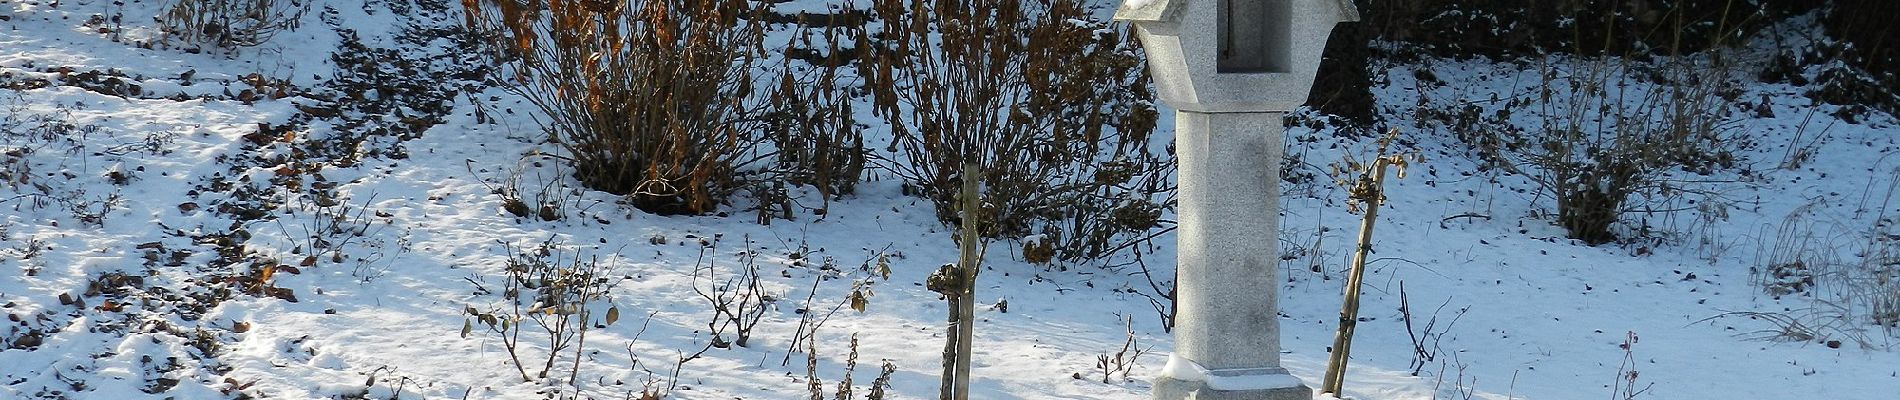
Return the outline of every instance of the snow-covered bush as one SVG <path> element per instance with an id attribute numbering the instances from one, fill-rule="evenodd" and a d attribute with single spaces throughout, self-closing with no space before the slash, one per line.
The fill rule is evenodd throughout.
<path id="1" fill-rule="evenodd" d="M 167 40 L 176 39 L 186 46 L 207 46 L 228 50 L 262 44 L 279 32 L 298 28 L 302 17 L 309 9 L 309 0 L 179 0 L 157 18 Z"/>
<path id="2" fill-rule="evenodd" d="M 940 221 L 956 222 L 956 200 L 963 163 L 974 162 L 982 171 L 982 220 L 994 224 L 978 228 L 988 238 L 1038 235 L 1056 245 L 1058 259 L 1072 260 L 1099 257 L 1162 224 L 1159 218 L 1169 203 L 1171 160 L 1150 141 L 1158 117 L 1143 65 L 1125 31 L 1096 19 L 1090 5 L 1080 0 L 935 2 L 919 0 L 876 0 L 872 5 L 883 23 L 880 32 L 866 39 L 869 71 L 862 73 L 872 89 L 877 114 L 892 121 L 893 136 L 904 160 L 887 164 L 917 194 L 935 201 Z"/>
<path id="3" fill-rule="evenodd" d="M 1824 69 L 1818 80 L 1819 87 L 1808 93 L 1809 97 L 1831 104 L 1846 105 L 1836 115 L 1853 122 L 1869 107 L 1891 114 L 1900 114 L 1900 75 L 1893 72 L 1900 62 L 1900 29 L 1894 29 L 1891 16 L 1900 11 L 1900 3 L 1876 0 L 1833 0 L 1820 20 L 1825 32 L 1836 40 L 1824 41 L 1810 54 L 1802 54 L 1803 64 L 1821 64 Z"/>
<path id="4" fill-rule="evenodd" d="M 1620 55 L 1641 58 L 1691 53 L 1721 43 L 1731 43 L 1780 20 L 1814 9 L 1822 1 L 1700 0 L 1572 0 L 1533 2 L 1513 0 L 1421 0 L 1399 1 L 1354 0 L 1363 17 L 1362 22 L 1341 24 L 1334 30 L 1307 105 L 1349 128 L 1345 132 L 1375 135 L 1380 132 L 1374 128 L 1374 101 L 1367 84 L 1384 80 L 1379 71 L 1391 64 L 1433 57 L 1457 59 L 1484 57 L 1501 60 L 1557 54 L 1593 56 Z M 1860 13 L 1873 25 L 1884 23 L 1884 16 L 1892 13 Z M 1855 0 L 1859 3 L 1886 3 L 1880 0 Z"/>
<path id="5" fill-rule="evenodd" d="M 1707 193 L 1712 189 L 1701 184 L 1721 181 L 1708 176 L 1740 166 L 1737 152 L 1753 144 L 1729 118 L 1734 100 L 1730 66 L 1719 56 L 1685 56 L 1642 62 L 1619 58 L 1555 58 L 1540 67 L 1541 82 L 1528 93 L 1513 97 L 1495 111 L 1470 104 L 1448 116 L 1457 136 L 1491 164 L 1528 177 L 1555 201 L 1556 222 L 1571 237 L 1594 245 L 1619 239 L 1612 227 L 1628 213 L 1657 209 L 1652 205 L 1666 203 L 1687 194 Z"/>
<path id="6" fill-rule="evenodd" d="M 1856 124 L 1864 123 L 1871 111 L 1880 110 L 1891 113 L 1900 112 L 1900 80 L 1887 76 L 1887 82 L 1882 82 L 1881 74 L 1870 74 L 1842 62 L 1813 61 L 1823 63 L 1811 87 L 1804 94 L 1818 103 L 1840 105 L 1831 114 L 1845 122 Z M 1808 57 L 1812 60 L 1828 57 Z M 1838 49 L 1834 52 L 1846 52 Z"/>
<path id="7" fill-rule="evenodd" d="M 1372 29 L 1380 39 L 1406 44 L 1391 48 L 1406 53 L 1458 58 L 1477 56 L 1500 58 L 1545 54 L 1658 56 L 1689 53 L 1738 39 L 1780 17 L 1811 10 L 1818 2 L 1745 0 L 1567 0 L 1544 2 L 1505 0 L 1441 0 L 1379 1 L 1359 0 L 1365 16 L 1364 29 Z"/>

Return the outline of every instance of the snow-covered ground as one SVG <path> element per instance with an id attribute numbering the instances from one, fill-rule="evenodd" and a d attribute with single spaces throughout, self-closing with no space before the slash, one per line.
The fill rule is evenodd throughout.
<path id="1" fill-rule="evenodd" d="M 381 123 L 301 117 L 349 96 L 333 54 L 358 53 L 340 29 L 403 60 L 450 60 L 454 43 L 399 40 L 401 26 L 457 23 L 460 11 L 319 0 L 301 28 L 231 56 L 137 45 L 154 40 L 158 0 L 0 0 L 0 86 L 0 150 L 0 346 L 0 398 L 543 398 L 551 395 L 635 399 L 643 389 L 674 384 L 673 398 L 807 398 L 807 352 L 793 340 L 816 319 L 814 366 L 829 394 L 844 377 L 851 338 L 858 342 L 854 383 L 862 397 L 885 361 L 895 366 L 887 398 L 935 398 L 946 303 L 922 284 L 931 271 L 957 257 L 950 231 L 937 223 L 926 200 L 902 195 L 897 179 L 880 172 L 827 214 L 761 225 L 748 213 L 689 217 L 642 214 L 605 193 L 577 190 L 559 160 L 525 155 L 542 149 L 529 105 L 497 88 L 446 97 L 446 111 L 405 110 L 440 122 L 403 141 L 374 139 L 341 153 L 306 146 Z M 1742 99 L 1761 99 L 1774 114 L 1736 113 L 1736 124 L 1758 142 L 1742 156 L 1752 173 L 1724 175 L 1713 205 L 1648 220 L 1660 241 L 1591 247 L 1573 242 L 1539 213 L 1551 206 L 1529 181 L 1478 166 L 1442 126 L 1413 124 L 1414 108 L 1525 94 L 1538 68 L 1508 63 L 1437 61 L 1383 67 L 1378 101 L 1411 150 L 1427 157 L 1388 185 L 1345 394 L 1362 399 L 1587 399 L 1611 397 L 1632 380 L 1646 399 L 1887 399 L 1900 392 L 1899 333 L 1856 318 L 1827 318 L 1849 304 L 1830 296 L 1849 286 L 1820 277 L 1808 295 L 1768 296 L 1756 282 L 1775 248 L 1793 248 L 1812 264 L 1859 265 L 1886 231 L 1896 173 L 1896 121 L 1884 114 L 1847 124 L 1788 85 L 1748 84 Z M 1170 345 L 1147 296 L 1153 291 L 1129 258 L 1053 269 L 1023 262 L 1011 242 L 996 243 L 981 276 L 972 398 L 1143 398 Z M 1346 212 L 1344 191 L 1327 183 L 1323 165 L 1373 148 L 1371 138 L 1338 138 L 1332 131 L 1291 128 L 1287 145 L 1318 183 L 1287 183 L 1280 245 L 1286 256 L 1282 328 L 1287 368 L 1312 385 L 1322 376 L 1358 215 Z M 561 353 L 555 377 L 577 367 L 576 382 L 523 382 L 502 339 L 470 314 L 502 311 L 510 258 L 597 265 L 610 285 L 579 353 Z M 749 264 L 758 268 L 760 292 L 771 298 L 748 345 L 716 347 L 684 365 L 674 362 L 709 346 L 710 294 Z M 493 189 L 510 186 L 564 204 L 564 220 L 546 221 L 507 214 Z M 1141 349 L 1126 382 L 1103 383 L 1096 357 L 1123 347 L 1127 320 Z M 1150 269 L 1166 271 L 1173 260 L 1173 236 L 1161 236 L 1140 257 Z M 1771 342 L 1780 315 L 1799 317 L 1818 338 Z M 546 356 L 544 334 L 532 326 L 521 331 L 530 374 Z M 301 89 L 275 99 L 273 79 Z M 862 313 L 846 304 L 854 291 L 867 296 Z M 270 209 L 264 218 L 236 218 L 249 208 Z M 1779 166 L 1796 153 L 1808 154 L 1796 169 Z M 1409 327 L 1399 310 L 1402 292 L 1413 317 Z M 821 1 L 794 1 L 785 6 L 819 9 Z"/>

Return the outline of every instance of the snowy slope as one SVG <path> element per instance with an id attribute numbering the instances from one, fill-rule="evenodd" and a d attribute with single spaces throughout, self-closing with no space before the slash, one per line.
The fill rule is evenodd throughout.
<path id="1" fill-rule="evenodd" d="M 827 215 L 759 225 L 749 215 L 668 217 L 640 213 L 604 193 L 578 190 L 558 160 L 525 154 L 556 150 L 540 141 L 529 104 L 495 87 L 447 96 L 443 113 L 411 107 L 406 112 L 438 119 L 414 137 L 367 141 L 352 154 L 322 153 L 306 145 L 396 118 L 308 119 L 309 112 L 350 96 L 332 53 L 357 53 L 337 30 L 351 29 L 364 46 L 431 63 L 455 59 L 454 43 L 405 43 L 400 28 L 459 22 L 455 9 L 393 8 L 384 2 L 319 2 L 301 28 L 235 56 L 136 46 L 155 37 L 155 0 L 7 1 L 0 8 L 0 80 L 0 115 L 26 127 L 72 125 L 4 136 L 0 158 L 0 245 L 0 312 L 14 318 L 0 332 L 0 398 L 459 398 L 630 397 L 677 379 L 673 398 L 807 398 L 805 351 L 789 349 L 805 315 L 826 318 L 817 335 L 816 373 L 830 393 L 844 376 L 850 337 L 858 339 L 855 385 L 863 396 L 883 361 L 895 366 L 888 398 L 934 398 L 946 304 L 922 282 L 937 266 L 956 259 L 950 231 L 935 223 L 928 201 L 901 195 L 896 179 L 880 172 Z M 1534 211 L 1550 207 L 1523 178 L 1481 170 L 1443 129 L 1413 127 L 1408 107 L 1512 95 L 1533 71 L 1514 64 L 1436 61 L 1387 68 L 1377 93 L 1386 114 L 1426 160 L 1392 183 L 1380 222 L 1346 394 L 1363 399 L 1499 398 L 1582 399 L 1612 396 L 1631 331 L 1641 339 L 1628 349 L 1643 398 L 1888 398 L 1900 390 L 1894 332 L 1857 324 L 1869 345 L 1750 340 L 1774 326 L 1765 320 L 1719 316 L 1732 311 L 1805 312 L 1822 303 L 1802 297 L 1764 295 L 1752 275 L 1792 214 L 1828 257 L 1851 262 L 1886 210 L 1896 168 L 1893 118 L 1841 123 L 1785 85 L 1751 84 L 1743 98 L 1769 98 L 1775 117 L 1740 117 L 1762 144 L 1747 155 L 1761 176 L 1725 186 L 1725 216 L 1652 221 L 1667 241 L 1591 247 L 1570 241 Z M 1055 269 L 1021 263 L 1011 242 L 991 246 L 981 284 L 974 374 L 976 398 L 1144 398 L 1170 344 L 1144 294 L 1153 292 L 1130 258 Z M 554 260 L 597 260 L 614 289 L 591 310 L 617 309 L 619 321 L 588 332 L 576 383 L 522 382 L 501 339 L 463 312 L 499 308 L 510 257 L 546 243 Z M 1281 247 L 1287 254 L 1282 327 L 1287 367 L 1310 384 L 1319 381 L 1337 312 L 1344 266 L 1358 222 L 1323 176 L 1317 183 L 1287 183 Z M 707 346 L 709 306 L 699 293 L 726 281 L 750 260 L 770 301 L 749 347 L 715 348 L 681 367 L 674 361 Z M 1372 141 L 1294 127 L 1287 142 L 1310 171 L 1373 147 Z M 1129 382 L 1102 384 L 1095 357 L 1123 346 L 1125 316 L 1148 353 L 1137 359 Z M 566 219 L 546 221 L 509 215 L 492 189 L 508 185 L 563 203 Z M 1438 319 L 1414 377 L 1414 343 L 1399 312 L 1401 281 L 1419 333 L 1430 316 Z M 261 89 L 252 73 L 296 87 L 284 98 L 239 99 L 245 89 Z M 1150 268 L 1166 270 L 1173 260 L 1173 236 L 1163 236 L 1140 257 Z M 106 78 L 61 79 L 95 70 L 141 86 L 138 94 L 100 89 Z M 93 14 L 123 16 L 117 39 L 86 24 Z M 1789 145 L 1816 155 L 1797 169 L 1778 169 Z M 216 209 L 269 205 L 268 216 L 242 219 Z M 870 293 L 863 313 L 844 306 L 853 289 Z M 297 267 L 258 284 L 259 269 L 280 264 Z M 1444 86 L 1417 83 L 1415 69 L 1430 69 Z M 243 240 L 242 253 L 219 255 L 220 241 Z M 293 161 L 298 154 L 328 157 L 321 167 Z M 815 11 L 830 3 L 813 0 L 782 5 Z M 396 98 L 402 106 L 425 104 L 419 95 Z M 260 123 L 294 130 L 259 135 Z M 889 260 L 890 276 L 879 276 L 878 259 Z"/>

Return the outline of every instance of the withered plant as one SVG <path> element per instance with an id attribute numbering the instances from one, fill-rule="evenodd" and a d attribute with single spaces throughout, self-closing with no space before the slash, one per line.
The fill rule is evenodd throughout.
<path id="1" fill-rule="evenodd" d="M 566 149 L 578 180 L 590 188 L 628 196 L 635 207 L 660 214 L 691 214 L 709 212 L 739 185 L 734 170 L 754 160 L 762 119 L 752 114 L 763 96 L 754 96 L 753 66 L 763 57 L 763 25 L 747 22 L 759 9 L 746 0 L 464 0 L 465 24 L 488 41 L 497 59 L 509 66 L 514 90 L 537 106 L 546 118 L 540 122 L 551 140 Z"/>
<path id="2" fill-rule="evenodd" d="M 263 44 L 279 32 L 297 29 L 312 3 L 308 0 L 178 0 L 156 18 L 166 40 L 179 40 L 183 46 L 208 46 L 228 51 Z"/>
<path id="3" fill-rule="evenodd" d="M 1542 116 L 1531 128 L 1483 131 L 1469 139 L 1488 158 L 1501 161 L 1506 170 L 1527 175 L 1555 200 L 1556 222 L 1573 238 L 1592 244 L 1610 243 L 1620 238 L 1612 228 L 1627 215 L 1668 209 L 1670 201 L 1686 194 L 1713 195 L 1708 186 L 1721 180 L 1706 177 L 1741 165 L 1735 154 L 1753 144 L 1729 117 L 1732 101 L 1722 96 L 1730 90 L 1726 74 L 1732 69 L 1718 57 L 1701 58 L 1684 56 L 1648 65 L 1604 59 L 1581 60 L 1563 65 L 1546 65 L 1538 92 L 1519 100 Z"/>
<path id="4" fill-rule="evenodd" d="M 903 161 L 890 160 L 888 167 L 909 182 L 914 192 L 935 202 L 940 221 L 955 222 L 960 169 L 968 161 L 982 170 L 982 220 L 995 222 L 979 228 L 986 238 L 1041 236 L 1057 244 L 1056 257 L 1067 260 L 1092 259 L 1121 248 L 1161 224 L 1159 217 L 1171 201 L 1159 193 L 1170 193 L 1171 159 L 1150 142 L 1157 115 L 1145 70 L 1125 30 L 1095 19 L 1092 6 L 1081 0 L 1026 1 L 1022 0 L 871 0 L 874 12 L 881 22 L 880 32 L 860 39 L 861 71 L 874 98 L 875 114 L 891 121 L 896 149 Z"/>
<path id="5" fill-rule="evenodd" d="M 852 194 L 867 164 L 862 125 L 855 120 L 852 103 L 858 100 L 842 85 L 850 76 L 844 68 L 862 47 L 847 47 L 855 38 L 864 36 L 862 27 L 849 24 L 847 14 L 826 14 L 797 21 L 801 28 L 784 47 L 783 65 L 767 100 L 773 107 L 766 117 L 765 135 L 774 147 L 771 176 L 785 182 L 814 187 L 824 202 L 816 213 L 824 214 L 832 197 Z M 780 212 L 788 214 L 793 210 L 784 205 Z"/>
<path id="6" fill-rule="evenodd" d="M 531 248 L 520 248 L 504 242 L 503 247 L 510 257 L 506 260 L 504 281 L 501 286 L 502 305 L 481 309 L 469 304 L 464 306 L 465 323 L 461 330 L 461 337 L 468 338 L 479 325 L 499 339 L 511 362 L 524 382 L 540 381 L 546 384 L 563 384 L 578 387 L 579 370 L 589 350 L 586 346 L 588 331 L 618 322 L 620 312 L 609 294 L 618 282 L 613 276 L 611 265 L 603 265 L 598 256 L 583 256 L 577 252 L 570 255 L 551 238 Z M 479 280 L 468 279 L 480 294 L 494 293 Z M 527 339 L 523 340 L 523 332 L 528 332 Z"/>
<path id="7" fill-rule="evenodd" d="M 1752 68 L 1748 60 L 1729 50 L 1734 40 L 1759 22 L 1760 15 L 1730 18 L 1710 13 L 1708 17 L 1665 18 L 1664 23 L 1686 34 L 1652 45 L 1653 50 L 1628 49 L 1624 52 L 1574 57 L 1549 57 L 1538 63 L 1538 83 L 1491 109 L 1468 103 L 1450 119 L 1456 133 L 1483 159 L 1508 172 L 1530 178 L 1554 203 L 1556 224 L 1564 229 L 1569 237 L 1593 245 L 1644 238 L 1648 232 L 1635 216 L 1662 218 L 1674 212 L 1693 210 L 1695 202 L 1721 201 L 1721 185 L 1735 181 L 1722 173 L 1736 170 L 1747 176 L 1748 161 L 1743 158 L 1755 142 L 1732 114 L 1738 108 L 1737 72 Z M 1661 11 L 1680 16 L 1703 8 L 1707 4 L 1671 3 Z M 1606 51 L 1598 46 L 1573 42 L 1570 53 L 1591 54 Z M 1711 29 L 1726 33 L 1699 40 L 1686 33 Z M 1516 111 L 1532 114 L 1521 121 L 1512 117 Z M 1611 25 L 1615 17 L 1589 17 Z M 1578 37 L 1586 37 L 1582 27 L 1572 27 Z"/>

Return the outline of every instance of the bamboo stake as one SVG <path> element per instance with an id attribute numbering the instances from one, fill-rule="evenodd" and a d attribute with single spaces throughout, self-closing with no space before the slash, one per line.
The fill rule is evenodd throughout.
<path id="1" fill-rule="evenodd" d="M 1362 177 L 1353 191 L 1355 196 L 1367 205 L 1345 289 L 1344 300 L 1339 318 L 1339 325 L 1320 393 L 1331 393 L 1337 398 L 1343 388 L 1343 377 L 1350 355 L 1351 342 L 1355 331 L 1359 307 L 1360 287 L 1362 283 L 1366 259 L 1371 249 L 1371 241 L 1379 206 L 1383 199 L 1383 181 L 1386 168 L 1391 162 L 1403 162 L 1401 158 L 1382 156 L 1375 160 L 1368 170 L 1366 176 Z M 1382 144 L 1381 152 L 1385 151 Z"/>

